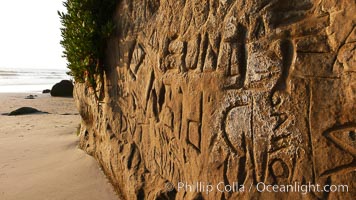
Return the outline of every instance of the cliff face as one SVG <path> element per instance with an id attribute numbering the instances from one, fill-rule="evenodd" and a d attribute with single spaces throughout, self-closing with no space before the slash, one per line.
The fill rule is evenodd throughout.
<path id="1" fill-rule="evenodd" d="M 96 100 L 94 91 L 81 84 L 75 85 L 75 96 L 82 120 L 80 147 L 97 158 L 123 198 L 128 199 L 184 199 L 209 199 L 264 198 L 333 199 L 337 198 L 347 199 L 355 196 L 356 160 L 356 27 L 356 3 L 352 0 L 246 0 L 242 1 L 218 0 L 123 0 L 118 6 L 116 14 L 117 33 L 110 41 L 107 56 L 107 67 L 97 92 L 102 99 Z M 349 185 L 349 192 L 340 193 L 311 192 L 304 195 L 300 192 L 282 193 L 248 192 L 248 187 L 261 182 L 268 184 L 280 184 L 307 183 L 323 185 Z M 201 182 L 215 186 L 221 182 L 225 185 L 236 183 L 245 185 L 245 192 L 220 192 L 216 188 L 208 194 L 200 189 L 178 188 L 178 181 L 190 184 Z"/>

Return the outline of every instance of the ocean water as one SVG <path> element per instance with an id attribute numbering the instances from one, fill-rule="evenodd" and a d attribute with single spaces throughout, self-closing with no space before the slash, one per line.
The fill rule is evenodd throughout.
<path id="1" fill-rule="evenodd" d="M 69 80 L 72 78 L 66 74 L 66 69 L 60 70 L 62 69 L 55 69 L 23 68 L 0 68 L 0 93 L 41 93 L 45 89 L 51 89 L 54 84 L 60 81 L 65 79 Z"/>

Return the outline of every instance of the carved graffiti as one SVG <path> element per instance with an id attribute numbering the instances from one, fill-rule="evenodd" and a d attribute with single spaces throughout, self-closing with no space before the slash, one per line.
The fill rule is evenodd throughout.
<path id="1" fill-rule="evenodd" d="M 186 140 L 187 144 L 200 153 L 201 145 L 201 141 L 203 121 L 203 100 L 204 98 L 203 93 L 199 93 L 193 98 L 199 100 L 195 102 L 198 104 L 191 104 L 190 109 L 190 114 L 189 114 L 186 122 L 187 124 L 186 136 Z"/>
<path id="2" fill-rule="evenodd" d="M 130 70 L 131 70 L 130 74 L 133 74 L 135 77 L 139 69 L 142 64 L 146 54 L 144 50 L 143 49 L 142 45 L 138 44 L 137 44 L 134 51 L 133 50 L 132 57 L 130 65 Z"/>
<path id="3" fill-rule="evenodd" d="M 337 173 L 352 171 L 356 169 L 356 125 L 352 124 L 349 125 L 337 126 L 325 131 L 323 134 L 326 138 L 334 144 L 334 145 L 345 153 L 351 155 L 354 159 L 348 164 L 335 166 L 333 169 L 329 169 L 321 173 L 321 177 L 326 176 L 330 176 L 334 174 L 339 174 Z"/>

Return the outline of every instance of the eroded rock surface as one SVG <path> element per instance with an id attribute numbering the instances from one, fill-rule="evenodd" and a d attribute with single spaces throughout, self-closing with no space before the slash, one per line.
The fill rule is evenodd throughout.
<path id="1" fill-rule="evenodd" d="M 123 198 L 128 199 L 234 199 L 238 198 L 251 199 L 350 199 L 355 196 L 356 164 L 356 143 L 355 139 L 356 119 L 356 2 L 352 0 L 247 0 L 243 1 L 221 0 L 166 0 L 123 0 L 118 6 L 116 14 L 117 32 L 109 43 L 107 68 L 96 93 L 82 84 L 75 84 L 75 96 L 82 119 L 81 138 L 81 148 L 97 158 Z M 241 192 L 221 193 L 215 189 L 210 193 L 179 190 L 177 183 L 182 182 L 193 184 L 199 181 L 216 185 L 221 182 L 227 185 L 237 182 L 247 187 L 262 182 L 266 184 L 305 184 L 334 185 L 343 184 L 349 186 L 349 192 L 309 192 L 304 195 L 300 192 L 278 193 Z M 171 182 L 176 189 L 169 192 L 165 186 Z"/>

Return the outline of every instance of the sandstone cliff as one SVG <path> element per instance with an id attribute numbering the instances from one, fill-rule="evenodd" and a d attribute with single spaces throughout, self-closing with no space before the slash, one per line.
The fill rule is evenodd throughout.
<path id="1" fill-rule="evenodd" d="M 108 43 L 107 64 L 104 74 L 98 82 L 98 91 L 94 91 L 83 84 L 75 84 L 75 97 L 82 118 L 81 147 L 98 160 L 123 199 L 267 199 L 350 199 L 356 195 L 356 133 L 356 2 L 352 0 L 164 0 L 121 0 L 115 15 L 117 31 Z M 201 191 L 190 192 L 178 188 L 178 182 L 195 183 L 199 181 L 215 185 L 222 182 L 226 185 L 236 182 L 249 186 L 259 183 L 274 184 L 310 183 L 324 185 L 349 185 L 350 192 L 309 192 L 303 195 L 299 192 L 280 193 L 266 192 L 222 192 L 215 190 L 208 194 Z M 174 188 L 168 188 L 170 182 Z"/>

